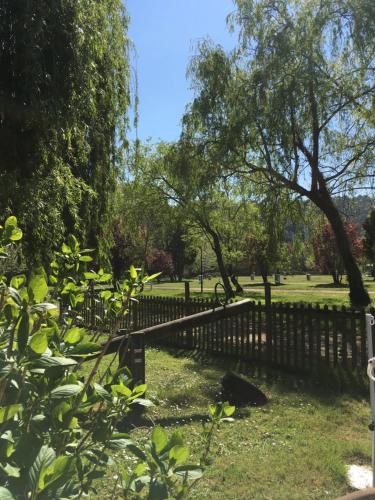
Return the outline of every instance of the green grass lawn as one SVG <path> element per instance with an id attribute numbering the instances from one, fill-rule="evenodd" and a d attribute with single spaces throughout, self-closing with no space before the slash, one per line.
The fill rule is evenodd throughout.
<path id="1" fill-rule="evenodd" d="M 346 464 L 370 464 L 371 438 L 367 426 L 369 422 L 370 412 L 366 388 L 353 389 L 352 394 L 341 393 L 338 386 L 328 378 L 324 384 L 308 382 L 298 377 L 276 374 L 266 374 L 227 360 L 203 357 L 195 353 L 167 352 L 153 348 L 147 350 L 147 371 L 148 395 L 157 405 L 148 409 L 131 433 L 134 439 L 142 442 L 150 433 L 153 425 L 162 425 L 169 433 L 177 429 L 181 431 L 189 444 L 193 460 L 198 458 L 201 445 L 200 430 L 207 413 L 207 405 L 216 399 L 220 388 L 220 380 L 227 369 L 234 369 L 251 377 L 252 381 L 266 393 L 270 400 L 265 407 L 237 409 L 235 423 L 223 425 L 218 434 L 214 446 L 214 462 L 190 497 L 196 500 L 259 499 L 333 499 L 349 491 L 346 479 Z M 111 468 L 106 479 L 99 485 L 98 498 L 111 498 L 116 472 Z M 129 463 L 129 453 L 118 453 L 113 456 L 120 469 Z"/>
<path id="2" fill-rule="evenodd" d="M 326 304 L 330 306 L 335 305 L 340 306 L 345 305 L 349 305 L 349 291 L 347 283 L 345 279 L 340 287 L 334 287 L 332 283 L 332 277 L 325 275 L 312 275 L 311 281 L 307 281 L 305 275 L 283 276 L 282 285 L 272 286 L 272 300 L 276 302 L 305 302 L 323 305 Z M 155 284 L 147 286 L 144 293 L 148 295 L 173 296 L 180 297 L 184 297 L 184 283 L 173 283 L 164 281 L 159 284 Z M 256 300 L 264 300 L 264 287 L 261 279 L 258 275 L 253 282 L 249 276 L 239 276 L 239 282 L 245 289 L 244 297 Z M 215 283 L 221 280 L 219 276 L 204 280 L 204 291 L 203 296 L 200 292 L 200 283 L 196 280 L 190 280 L 191 297 L 213 296 Z M 375 281 L 371 278 L 365 277 L 364 282 L 373 300 L 375 300 Z M 271 283 L 275 283 L 272 278 Z"/>

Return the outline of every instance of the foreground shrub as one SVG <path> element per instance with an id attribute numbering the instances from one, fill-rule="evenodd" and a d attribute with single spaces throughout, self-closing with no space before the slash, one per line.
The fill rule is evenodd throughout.
<path id="1" fill-rule="evenodd" d="M 48 274 L 41 268 L 33 269 L 29 275 L 15 275 L 10 280 L 0 275 L 0 485 L 0 499 L 33 499 L 79 498 L 84 494 L 95 493 L 95 481 L 105 475 L 107 467 L 111 465 L 110 450 L 128 449 L 140 460 L 131 475 L 123 475 L 119 486 L 124 498 L 183 498 L 201 475 L 210 446 L 208 439 L 200 466 L 187 464 L 188 452 L 181 437 L 176 434 L 168 438 L 162 429 L 154 428 L 149 445 L 143 450 L 137 447 L 126 433 L 117 432 L 117 423 L 125 417 L 135 405 L 152 405 L 145 397 L 146 385 L 137 383 L 126 368 L 113 368 L 113 361 L 98 378 L 98 372 L 111 340 L 117 333 L 122 317 L 128 313 L 131 301 L 135 300 L 145 284 L 156 276 L 145 276 L 131 267 L 125 280 L 112 291 L 107 289 L 101 292 L 105 317 L 114 325 L 104 345 L 98 344 L 83 324 L 85 297 L 95 286 L 109 283 L 113 276 L 103 270 L 86 270 L 92 259 L 90 249 L 81 249 L 76 237 L 70 236 L 55 255 Z M 0 257 L 6 259 L 12 245 L 23 237 L 15 217 L 9 217 L 0 229 Z M 226 404 L 210 409 L 212 427 L 203 434 L 211 437 L 214 428 L 235 410 Z M 87 357 L 96 358 L 87 377 L 81 377 L 79 370 L 81 364 Z"/>

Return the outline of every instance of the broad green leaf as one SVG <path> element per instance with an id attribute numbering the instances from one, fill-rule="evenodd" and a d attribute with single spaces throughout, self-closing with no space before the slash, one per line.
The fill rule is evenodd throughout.
<path id="1" fill-rule="evenodd" d="M 13 228 L 17 227 L 17 218 L 15 216 L 11 216 L 6 219 L 4 226 L 6 229 L 9 228 Z"/>
<path id="2" fill-rule="evenodd" d="M 54 389 L 50 392 L 50 395 L 51 399 L 57 400 L 62 399 L 67 399 L 80 393 L 83 389 L 84 388 L 80 385 L 70 384 L 65 384 L 67 385 L 60 386 Z"/>
<path id="3" fill-rule="evenodd" d="M 17 305 L 20 306 L 22 305 L 22 299 L 18 291 L 14 288 L 13 287 L 9 287 L 8 290 L 10 296 Z"/>
<path id="4" fill-rule="evenodd" d="M 151 437 L 151 441 L 154 446 L 156 453 L 158 454 L 163 451 L 163 449 L 167 446 L 168 442 L 168 437 L 166 433 L 163 429 L 159 427 L 155 427 L 152 432 Z"/>
<path id="5" fill-rule="evenodd" d="M 18 290 L 20 288 L 25 284 L 26 280 L 26 279 L 25 275 L 16 275 L 18 276 L 13 276 L 10 282 L 10 286 Z"/>
<path id="6" fill-rule="evenodd" d="M 5 431 L 0 437 L 1 440 L 4 440 L 9 442 L 14 443 L 14 438 L 13 440 L 12 432 L 9 430 Z"/>
<path id="7" fill-rule="evenodd" d="M 62 357 L 43 356 L 32 362 L 32 365 L 38 367 L 47 368 L 55 366 L 67 366 L 76 365 L 77 363 L 76 361 L 70 358 Z"/>
<path id="8" fill-rule="evenodd" d="M 0 487 L 0 500 L 15 500 L 15 499 L 11 492 L 7 489 L 1 486 Z"/>
<path id="9" fill-rule="evenodd" d="M 48 311 L 57 311 L 57 309 L 58 309 L 56 305 L 51 303 L 37 303 L 39 304 L 35 304 L 30 308 L 32 312 L 37 312 L 44 313 Z"/>
<path id="10" fill-rule="evenodd" d="M 151 281 L 161 275 L 161 273 L 159 272 L 152 275 L 148 276 L 146 276 L 143 281 L 144 282 L 146 282 L 144 283 Z"/>
<path id="11" fill-rule="evenodd" d="M 99 277 L 97 273 L 91 272 L 85 272 L 84 275 L 85 278 L 88 279 L 98 279 L 98 277 Z"/>
<path id="12" fill-rule="evenodd" d="M 38 414 L 34 416 L 31 420 L 32 422 L 36 422 L 36 423 L 45 421 L 46 420 L 46 416 L 42 414 Z"/>
<path id="13" fill-rule="evenodd" d="M 203 470 L 198 466 L 192 465 L 184 465 L 175 468 L 174 473 L 180 476 L 185 477 L 190 480 L 196 480 L 201 478 L 203 474 Z"/>
<path id="14" fill-rule="evenodd" d="M 30 339 L 29 343 L 29 347 L 37 354 L 43 354 L 46 350 L 48 346 L 48 342 L 46 333 L 42 331 L 35 333 Z"/>
<path id="15" fill-rule="evenodd" d="M 80 341 L 85 333 L 86 330 L 83 328 L 76 327 L 69 329 L 64 336 L 65 343 L 66 342 L 70 344 L 75 344 Z"/>
<path id="16" fill-rule="evenodd" d="M 93 386 L 98 395 L 99 395 L 104 398 L 106 398 L 110 397 L 110 393 L 103 387 L 99 384 L 98 383 L 94 383 Z"/>
<path id="17" fill-rule="evenodd" d="M 21 404 L 11 404 L 13 405 L 4 406 L 0 407 L 0 424 L 1 424 L 13 418 L 16 414 L 21 412 L 23 408 Z"/>
<path id="18" fill-rule="evenodd" d="M 79 243 L 77 239 L 74 235 L 70 234 L 68 236 L 68 244 L 69 246 L 75 253 L 79 251 Z"/>
<path id="19" fill-rule="evenodd" d="M 215 405 L 210 405 L 209 404 L 208 409 L 210 416 L 214 417 L 217 411 L 217 406 Z"/>
<path id="20" fill-rule="evenodd" d="M 132 392 L 128 387 L 123 384 L 116 384 L 111 386 L 112 393 L 115 394 L 123 395 L 127 397 L 131 396 Z"/>
<path id="21" fill-rule="evenodd" d="M 22 239 L 22 231 L 21 229 L 17 227 L 17 221 L 16 217 L 12 216 L 6 220 L 4 230 L 4 235 L 6 240 L 15 241 Z"/>
<path id="22" fill-rule="evenodd" d="M 18 241 L 22 239 L 23 233 L 21 229 L 17 227 L 18 228 L 12 228 L 11 233 L 10 231 L 9 239 L 12 241 Z"/>
<path id="23" fill-rule="evenodd" d="M 102 351 L 102 347 L 99 345 L 95 343 L 91 342 L 84 342 L 86 343 L 81 343 L 76 345 L 71 349 L 69 351 L 69 355 L 73 356 L 84 357 L 85 357 L 98 354 Z"/>
<path id="24" fill-rule="evenodd" d="M 173 447 L 174 446 L 178 446 L 176 445 L 182 446 L 184 445 L 184 441 L 182 435 L 178 432 L 174 432 L 170 438 L 168 443 L 168 447 L 169 449 Z"/>
<path id="25" fill-rule="evenodd" d="M 46 279 L 46 275 L 44 270 L 41 266 L 40 268 L 33 269 L 28 286 L 29 295 L 33 298 L 36 303 L 41 303 L 46 296 L 48 292 L 48 287 Z"/>
<path id="26" fill-rule="evenodd" d="M 52 416 L 57 420 L 62 423 L 64 419 L 64 417 L 71 409 L 71 405 L 67 402 L 63 400 L 56 404 L 56 405 L 52 410 Z"/>
<path id="27" fill-rule="evenodd" d="M 16 477 L 16 478 L 20 477 L 20 468 L 10 465 L 12 464 L 7 463 L 4 467 L 3 465 L 2 468 L 8 477 Z M 0 500 L 1 500 L 1 496 L 0 495 Z"/>
<path id="28" fill-rule="evenodd" d="M 75 458 L 72 456 L 59 456 L 46 468 L 42 476 L 43 478 L 43 484 L 40 485 L 45 490 L 51 490 L 52 487 L 55 488 L 59 486 L 71 478 L 75 471 Z"/>
<path id="29" fill-rule="evenodd" d="M 132 264 L 130 267 L 130 275 L 131 279 L 136 279 L 137 277 L 137 272 L 134 266 Z"/>
<path id="30" fill-rule="evenodd" d="M 83 255 L 79 257 L 79 261 L 82 262 L 89 262 L 93 261 L 93 258 L 91 256 L 85 255 Z"/>
<path id="31" fill-rule="evenodd" d="M 110 279 L 111 281 L 112 275 L 108 273 L 104 273 L 106 274 L 101 275 L 99 279 L 100 284 L 101 283 L 108 282 Z"/>
<path id="32" fill-rule="evenodd" d="M 72 252 L 71 248 L 66 244 L 64 242 L 61 247 L 61 250 L 63 254 L 71 254 Z"/>
<path id="33" fill-rule="evenodd" d="M 178 445 L 177 446 L 173 446 L 169 452 L 169 459 L 174 461 L 176 464 L 180 464 L 184 463 L 187 459 L 189 455 L 189 451 L 187 447 Z"/>
<path id="34" fill-rule="evenodd" d="M 147 465 L 144 463 L 140 463 L 135 467 L 134 472 L 134 474 L 137 476 L 141 476 L 145 473 L 147 469 Z"/>
<path id="35" fill-rule="evenodd" d="M 56 456 L 54 450 L 46 445 L 43 445 L 40 450 L 36 457 L 34 462 L 30 468 L 29 473 L 29 477 L 30 483 L 34 491 L 38 490 L 40 486 L 40 481 L 43 471 L 52 463 Z"/>
<path id="36" fill-rule="evenodd" d="M 111 298 L 112 296 L 112 292 L 108 290 L 102 291 L 100 295 L 103 300 L 107 300 Z"/>
<path id="37" fill-rule="evenodd" d="M 145 461 L 147 458 L 144 452 L 140 448 L 133 444 L 131 444 L 127 446 L 127 449 L 132 453 L 138 458 L 143 461 Z"/>
<path id="38" fill-rule="evenodd" d="M 143 393 L 147 390 L 147 384 L 139 384 L 141 385 L 137 385 L 133 390 L 133 392 L 138 394 Z"/>
<path id="39" fill-rule="evenodd" d="M 30 320 L 29 315 L 26 311 L 22 311 L 20 319 L 18 323 L 17 332 L 17 336 L 18 348 L 21 354 L 25 351 L 28 341 L 29 334 L 30 328 Z"/>
<path id="40" fill-rule="evenodd" d="M 223 408 L 224 414 L 228 417 L 230 417 L 235 411 L 235 406 L 231 406 L 227 404 L 224 404 Z"/>

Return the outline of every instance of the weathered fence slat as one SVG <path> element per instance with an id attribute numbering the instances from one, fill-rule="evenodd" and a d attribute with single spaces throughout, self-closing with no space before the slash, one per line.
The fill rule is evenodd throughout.
<path id="1" fill-rule="evenodd" d="M 177 298 L 141 296 L 138 302 L 133 304 L 129 315 L 125 316 L 120 327 L 129 332 L 152 329 L 156 325 L 163 323 L 174 325 L 169 333 L 167 325 L 164 337 L 157 340 L 180 348 L 197 349 L 248 359 L 271 362 L 278 366 L 299 370 L 312 370 L 319 366 L 322 359 L 329 366 L 340 365 L 349 370 L 365 367 L 367 360 L 365 325 L 365 311 L 333 306 L 332 308 L 300 304 L 262 303 L 249 300 L 217 308 L 211 299 Z M 108 330 L 113 327 L 114 321 L 103 322 L 104 316 L 104 305 L 99 292 L 91 291 L 83 307 L 82 315 L 88 328 L 99 330 Z M 197 315 L 198 318 L 187 324 L 185 320 Z M 375 309 L 371 308 L 370 313 L 375 314 Z"/>

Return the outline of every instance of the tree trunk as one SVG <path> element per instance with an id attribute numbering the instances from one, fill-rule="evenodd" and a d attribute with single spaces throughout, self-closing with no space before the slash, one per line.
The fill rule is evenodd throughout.
<path id="1" fill-rule="evenodd" d="M 341 285 L 340 284 L 339 273 L 335 270 L 336 271 L 332 271 L 331 274 L 333 280 L 333 284 L 337 286 Z"/>
<path id="2" fill-rule="evenodd" d="M 268 266 L 264 263 L 263 259 L 259 264 L 260 273 L 262 277 L 263 281 L 263 283 L 268 283 Z"/>
<path id="3" fill-rule="evenodd" d="M 213 241 L 213 249 L 215 253 L 219 270 L 223 283 L 224 288 L 227 296 L 227 298 L 233 298 L 235 295 L 231 286 L 227 270 L 224 264 L 220 241 L 218 235 L 213 231 L 209 234 L 211 234 Z"/>
<path id="4" fill-rule="evenodd" d="M 235 293 L 238 295 L 242 294 L 244 291 L 242 287 L 239 283 L 237 278 L 234 273 L 230 276 L 230 278 L 232 283 L 235 287 Z"/>
<path id="5" fill-rule="evenodd" d="M 352 306 L 359 307 L 364 307 L 370 304 L 371 300 L 364 286 L 361 273 L 352 252 L 351 244 L 347 234 L 341 217 L 328 191 L 325 189 L 322 195 L 313 196 L 311 199 L 324 213 L 331 225 L 336 239 L 338 250 L 340 254 L 347 274 L 350 291 L 349 295 Z"/>

